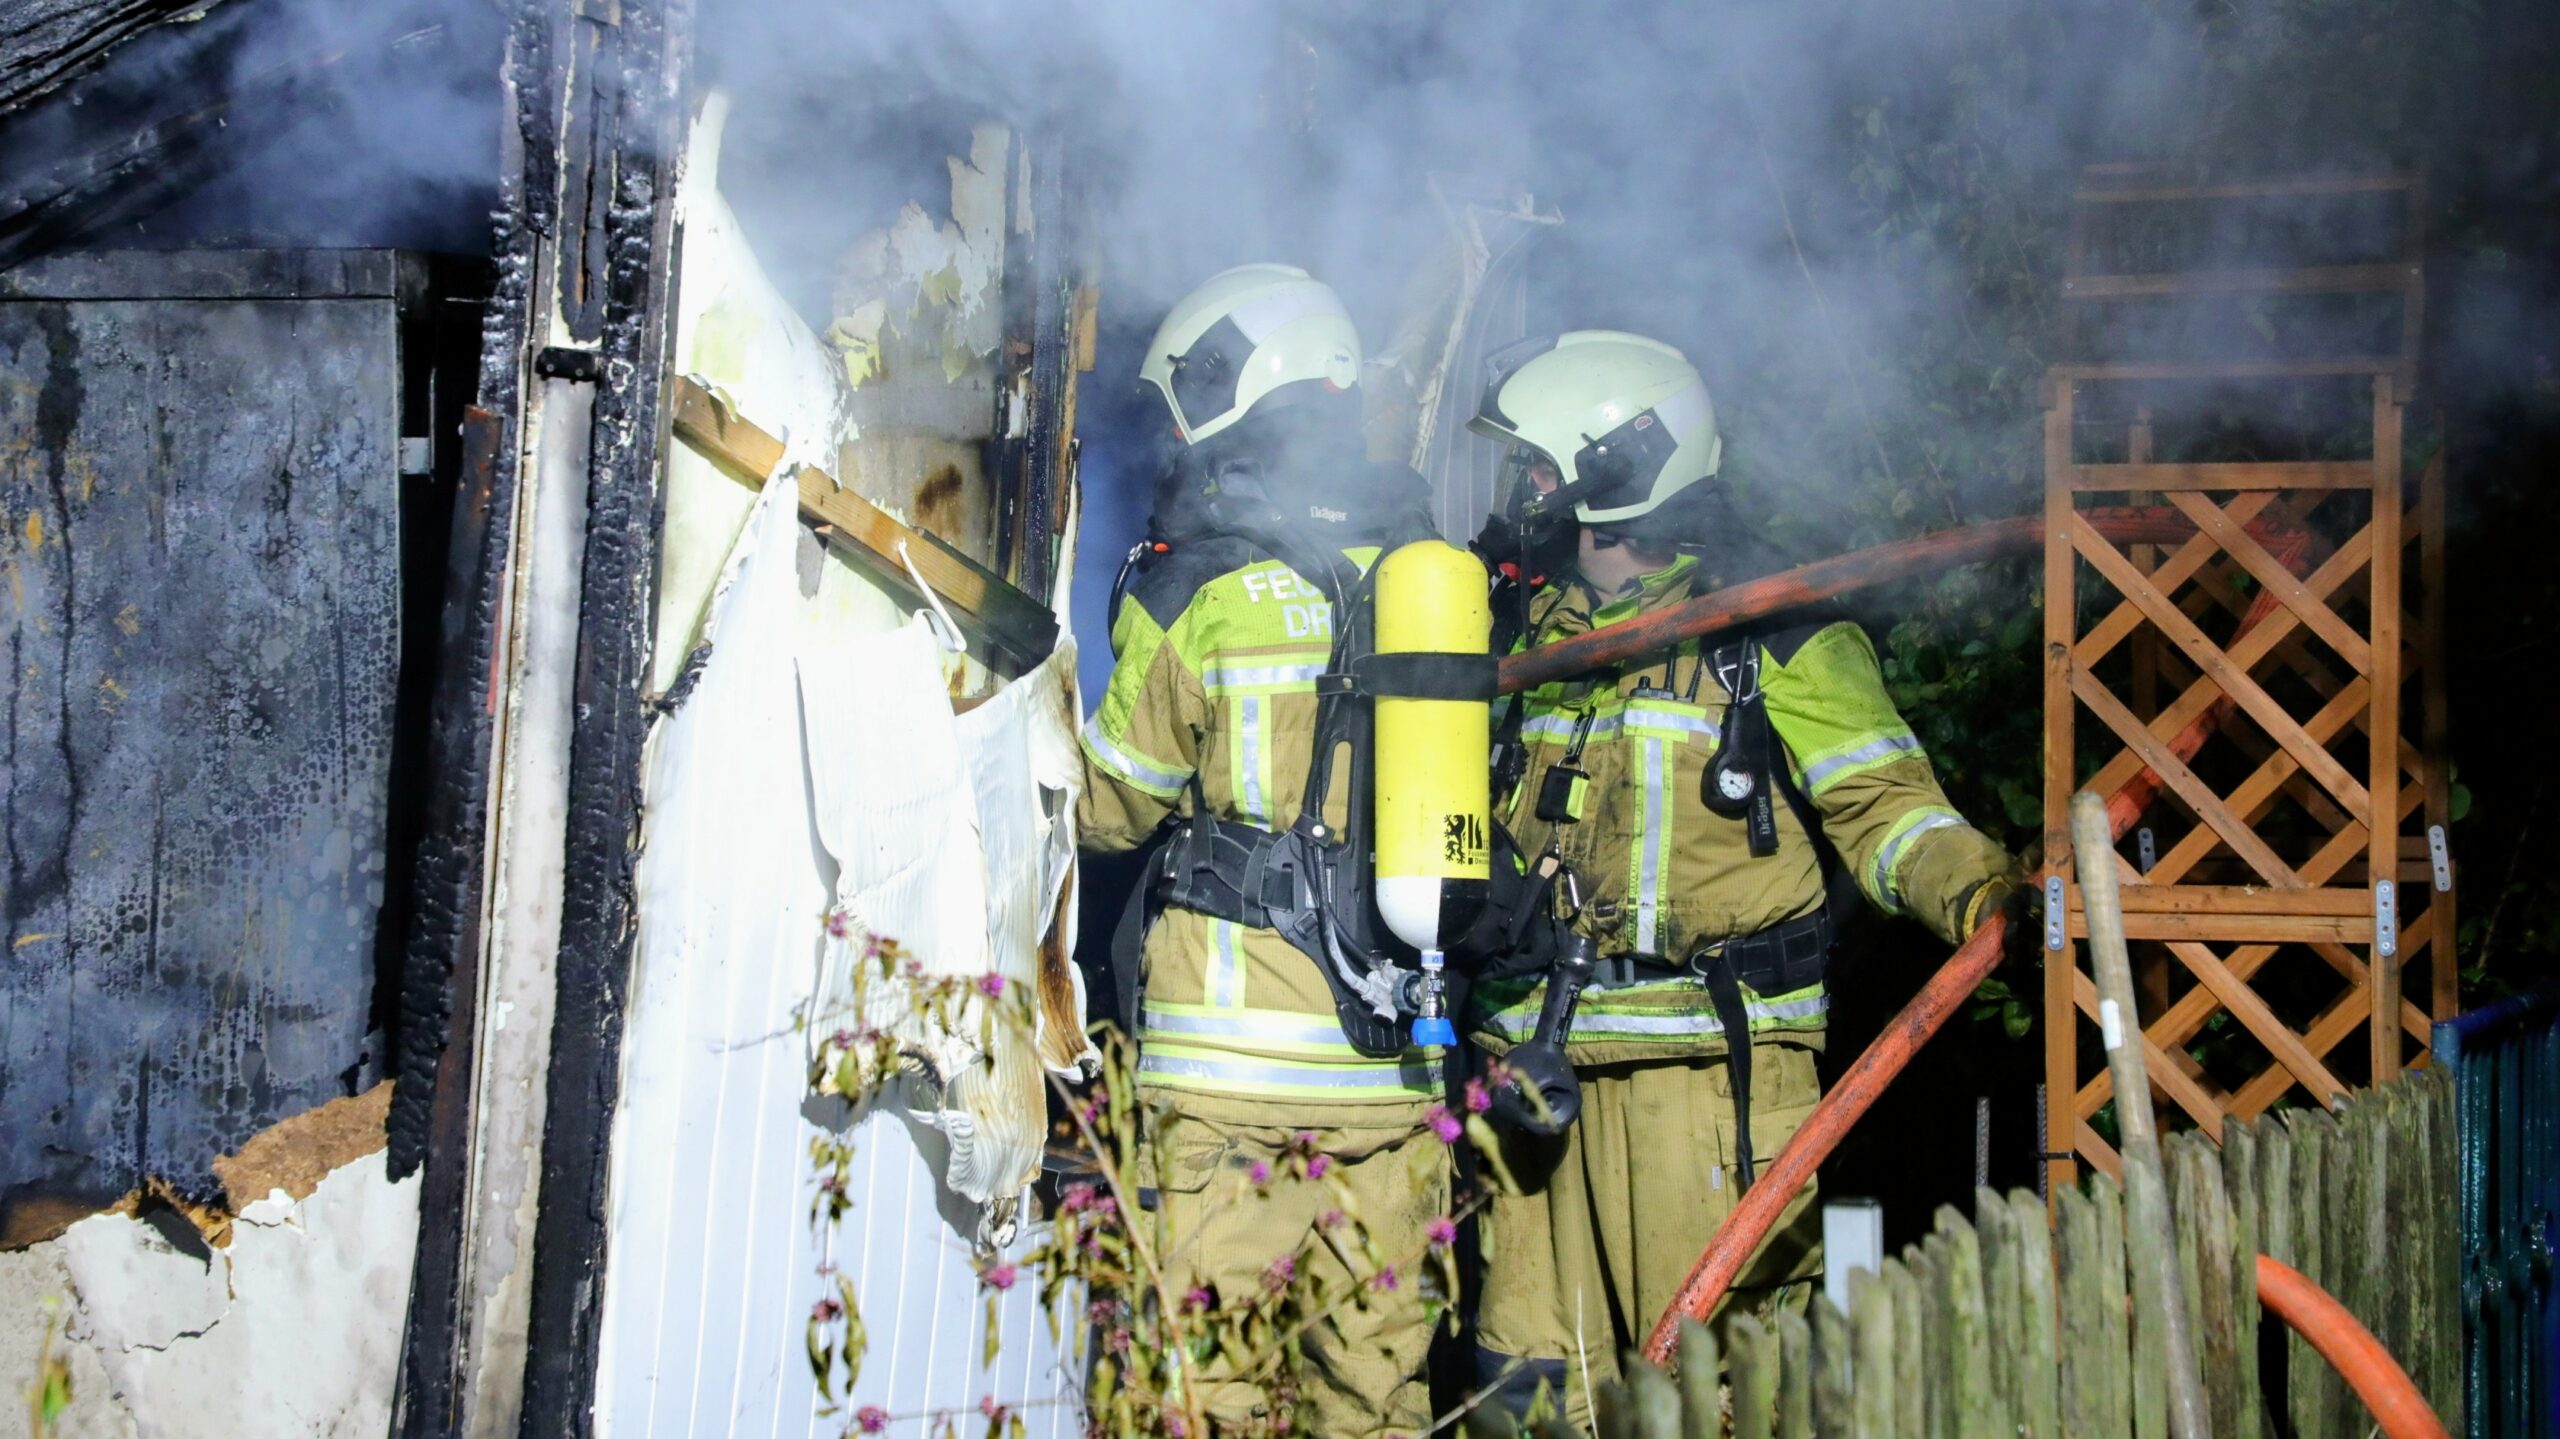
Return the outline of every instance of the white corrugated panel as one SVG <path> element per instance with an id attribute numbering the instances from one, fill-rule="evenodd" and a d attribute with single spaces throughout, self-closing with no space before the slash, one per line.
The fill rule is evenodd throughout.
<path id="1" fill-rule="evenodd" d="M 796 521 L 788 477 L 769 485 L 711 608 L 711 656 L 692 694 L 651 739 L 635 958 L 613 1149 L 612 1209 L 597 1395 L 598 1432 L 612 1436 L 835 1435 L 844 1418 L 822 1419 L 803 1341 L 810 1308 L 830 1287 L 819 1266 L 830 1259 L 855 1278 L 872 1343 L 852 1405 L 875 1404 L 901 1418 L 891 1433 L 924 1434 L 926 1413 L 1032 1400 L 1031 1432 L 1074 1434 L 1077 1375 L 1052 1346 L 1027 1279 L 1000 1306 L 1005 1346 L 992 1372 L 981 1367 L 984 1304 L 968 1249 L 978 1211 L 939 1184 L 941 1140 L 889 1102 L 855 1122 L 854 1208 L 834 1234 L 812 1225 L 810 1142 L 841 1110 L 808 1094 L 809 1049 L 795 1017 L 816 992 L 835 864 L 818 839 L 796 669 L 803 601 L 795 572 Z"/>

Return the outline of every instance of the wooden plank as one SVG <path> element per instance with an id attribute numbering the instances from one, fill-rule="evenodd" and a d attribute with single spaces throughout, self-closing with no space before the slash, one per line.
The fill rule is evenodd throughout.
<path id="1" fill-rule="evenodd" d="M 1595 1384 L 1592 1398 L 1594 1419 L 1592 1439 L 1637 1439 L 1632 1397 L 1626 1386 L 1616 1379 L 1607 1379 Z"/>
<path id="2" fill-rule="evenodd" d="M 2110 1432 L 2160 1439 L 2165 1430 L 2165 1374 L 2155 1365 L 2146 1378 L 2134 1363 L 2135 1349 L 2131 1319 L 2132 1257 L 2126 1243 L 2123 1194 L 2120 1182 L 2112 1176 L 2094 1176 L 2088 1185 L 2096 1218 L 2097 1248 L 2104 1258 L 2108 1342 L 2100 1353 L 2119 1368 L 2121 1377 L 2112 1389 Z M 2147 1383 L 2151 1392 L 2148 1430 L 2143 1429 L 2141 1393 Z"/>
<path id="3" fill-rule="evenodd" d="M 1904 1259 L 1916 1287 L 1921 1316 L 1922 1432 L 1926 1439 L 1964 1439 L 1956 1410 L 1955 1352 L 1951 1341 L 1955 1325 L 1945 1277 L 1947 1261 L 1943 1239 L 1933 1235 L 1906 1249 Z"/>
<path id="4" fill-rule="evenodd" d="M 2065 300 L 2090 301 L 2220 295 L 2378 293 L 2401 288 L 2412 279 L 2412 267 L 2405 263 L 2378 264 L 2091 274 L 2064 278 L 2062 289 Z"/>
<path id="5" fill-rule="evenodd" d="M 1990 1378 L 1996 1409 L 2006 1416 L 2004 1431 L 2023 1423 L 2024 1370 L 2029 1350 L 2028 1331 L 2031 1317 L 2026 1304 L 2021 1247 L 2008 1206 L 1998 1191 L 1978 1184 L 1974 1192 L 1973 1224 L 1979 1243 Z"/>
<path id="6" fill-rule="evenodd" d="M 2294 1237 L 2302 1262 L 2297 1266 L 2310 1280 L 2335 1294 L 2336 1276 L 2330 1263 L 2332 1196 L 2331 1162 L 2335 1156 L 2337 1125 L 2324 1109 L 2295 1110 L 2286 1116 L 2294 1135 Z M 2327 1439 L 2341 1410 L 2339 1389 L 2325 1360 L 2296 1334 L 2288 1343 L 2288 1409 L 2296 1434 L 2306 1439 Z"/>
<path id="7" fill-rule="evenodd" d="M 2217 795 L 2162 741 L 2154 737 L 2095 677 L 2082 672 L 2072 675 L 2072 693 L 2164 782 L 2168 788 L 2218 834 L 2230 848 L 2271 884 L 2287 889 L 2305 887 L 2297 874 L 2247 825 L 2230 812 Z"/>
<path id="8" fill-rule="evenodd" d="M 2371 485 L 2371 466 L 2369 461 L 2317 461 L 2307 462 L 2109 463 L 2073 465 L 2068 472 L 2068 487 L 2078 493 L 2132 491 L 2158 492 L 2169 496 L 2173 503 L 2203 492 L 2226 492 L 2363 489 Z"/>
<path id="9" fill-rule="evenodd" d="M 2058 1314 L 2053 1236 L 2042 1201 L 2022 1188 L 2006 1196 L 2011 1218 L 2006 1230 L 2018 1254 L 2025 1339 L 2018 1358 L 2019 1385 L 2017 1402 L 2022 1434 L 2032 1439 L 2054 1439 L 2062 1434 L 2057 1357 Z"/>
<path id="10" fill-rule="evenodd" d="M 2399 829 L 2402 606 L 2402 406 L 2389 376 L 2374 380 L 2374 446 L 2373 559 L 2370 574 L 2373 701 L 2368 722 L 2370 799 L 2361 807 L 2337 790 L 2350 809 L 2360 809 L 2371 834 L 2369 873 L 2379 885 L 2393 875 Z M 2400 1073 L 2404 1045 L 2397 1018 L 2402 989 L 2397 947 L 2383 947 L 2377 939 L 2371 948 L 2370 981 L 2376 992 L 2370 1024 L 2370 1084 L 2383 1085 Z"/>
<path id="11" fill-rule="evenodd" d="M 1809 1305 L 1814 1368 L 1811 1399 L 1811 1432 L 1826 1439 L 1844 1439 L 1860 1432 L 1852 1384 L 1852 1339 L 1850 1322 L 1824 1293 L 1817 1289 Z M 1855 1278 L 1870 1278 L 1862 1269 Z"/>
<path id="12" fill-rule="evenodd" d="M 1724 1335 L 1727 1352 L 1731 1400 L 1732 1435 L 1737 1439 L 1773 1439 L 1779 1363 L 1776 1335 L 1747 1312 L 1732 1312 L 1726 1322 Z"/>
<path id="13" fill-rule="evenodd" d="M 1984 1287 L 1984 1257 L 1978 1233 L 1952 1205 L 1941 1205 L 1935 1217 L 1937 1241 L 1943 1244 L 1939 1274 L 1940 1302 L 1947 1321 L 1949 1404 L 1956 1436 L 2014 1433 L 2014 1420 L 1995 1383 L 1987 1296 Z"/>
<path id="14" fill-rule="evenodd" d="M 2048 381 L 2043 430 L 2045 489 L 2043 595 L 2045 655 L 2043 699 L 2043 875 L 2065 873 L 2070 852 L 2066 806 L 2078 779 L 2074 740 L 2075 712 L 2070 687 L 2077 616 L 2074 560 L 2067 527 L 2073 501 L 2061 481 L 2071 462 L 2072 384 Z M 2077 1022 L 2073 1012 L 2071 976 L 2078 972 L 2077 947 L 2066 942 L 2060 951 L 2043 954 L 2044 1081 L 2050 1098 L 2042 1147 L 2048 1154 L 2067 1155 L 2076 1150 L 2074 1120 L 2061 1100 L 2078 1086 Z M 2069 1158 L 2045 1160 L 2047 1193 L 2058 1194 L 2078 1182 L 2078 1165 Z"/>
<path id="15" fill-rule="evenodd" d="M 2307 1274 L 2297 1227 L 2297 1132 L 2291 1125 L 2271 1116 L 2254 1121 L 2256 1166 L 2254 1178 L 2260 1251 Z M 2287 1327 L 2274 1374 L 2261 1376 L 2268 1416 L 2280 1421 L 2274 1426 L 2280 1433 L 2299 1422 L 2291 1408 L 2297 1370 L 2291 1351 L 2302 1342 Z"/>
<path id="16" fill-rule="evenodd" d="M 2256 1256 L 2260 1251 L 2260 1202 L 2257 1184 L 2257 1147 L 2260 1125 L 2238 1124 L 2226 1126 L 2219 1155 L 2222 1193 L 2230 1220 L 2223 1267 L 2237 1347 L 2237 1382 L 2242 1398 L 2232 1434 L 2238 1439 L 2259 1439 L 2262 1427 L 2262 1379 L 2259 1362 L 2260 1313 L 2256 1292 Z"/>
<path id="17" fill-rule="evenodd" d="M 1861 1269 L 1852 1274 L 1850 1284 L 1851 1311 L 1849 1318 L 1853 1392 L 1851 1433 L 1858 1439 L 1900 1439 L 1896 1324 L 1893 1292 L 1879 1273 Z"/>
<path id="18" fill-rule="evenodd" d="M 2126 918 L 2123 931 L 2128 939 L 2145 941 L 2292 942 L 2326 941 L 2351 944 L 2372 939 L 2372 919 L 2317 916 L 2288 916 L 2257 913 L 2220 914 L 2155 912 Z M 2074 911 L 2069 920 L 2073 938 L 2087 938 L 2086 920 Z"/>
<path id="19" fill-rule="evenodd" d="M 972 639 L 993 646 L 1012 665 L 990 664 L 1001 672 L 1017 674 L 1038 664 L 1056 645 L 1057 623 L 1048 607 L 920 531 L 914 530 L 818 468 L 803 465 L 798 473 L 799 507 L 805 517 L 830 528 L 830 540 L 874 578 L 910 594 L 916 587 L 902 560 L 909 561 Z M 758 490 L 785 460 L 784 443 L 729 409 L 715 395 L 687 376 L 676 378 L 671 398 L 673 432 L 738 482 Z"/>
<path id="20" fill-rule="evenodd" d="M 1812 1396 L 1814 1365 L 1810 1324 L 1804 1315 L 1790 1308 L 1779 1310 L 1775 1320 L 1779 1357 L 1779 1377 L 1776 1432 L 1779 1439 L 1813 1439 Z"/>
<path id="21" fill-rule="evenodd" d="M 2141 1219 L 2148 1206 L 2165 1203 L 2165 1195 L 2145 1196 L 2141 1187 L 2150 1183 L 2139 1167 L 2128 1164 L 2125 1171 L 2128 1190 L 2124 1231 L 2131 1302 L 2131 1341 L 2134 1431 L 2138 1439 L 2169 1439 L 2168 1410 L 2171 1384 L 2169 1347 L 2163 1327 L 2178 1259 L 2173 1246 L 2162 1245 L 2162 1230 Z"/>
<path id="22" fill-rule="evenodd" d="M 2095 1205 L 2079 1189 L 2057 1191 L 2057 1284 L 2060 1337 L 2057 1390 L 2063 1433 L 2078 1438 L 2126 1439 L 2125 1425 L 2111 1422 L 2119 1406 L 2110 1402 L 2110 1391 L 2123 1388 L 2122 1335 L 2111 1331 L 2110 1320 L 2121 1320 L 2121 1297 L 2110 1302 L 2109 1279 L 2120 1296 L 2122 1281 L 2121 1254 L 2110 1256 L 2100 1252 Z"/>
<path id="23" fill-rule="evenodd" d="M 1680 1344 L 1676 1352 L 1677 1382 L 1682 1398 L 1682 1439 L 1723 1439 L 1723 1390 L 1719 1348 L 1713 1331 L 1696 1320 L 1685 1318 L 1680 1323 Z"/>
<path id="24" fill-rule="evenodd" d="M 2075 1119 L 2072 1140 L 2077 1152 L 2087 1160 L 2101 1176 L 2120 1182 L 2122 1174 L 2122 1158 L 2115 1148 L 2094 1130 L 2085 1119 Z"/>
<path id="25" fill-rule="evenodd" d="M 2179 607 L 2157 591 L 2102 534 L 2076 514 L 2071 517 L 2073 547 L 2114 586 L 2141 607 L 2153 624 L 2229 698 L 2248 714 L 2350 810 L 2364 809 L 2371 802 L 2367 790 L 2327 751 L 2309 738 L 2291 714 L 2261 687 L 2233 657 L 2198 629 Z M 2373 541 L 2375 566 L 2383 564 L 2385 537 L 2377 533 Z M 2396 694 L 2396 650 L 2390 686 L 2376 673 L 2376 687 Z M 2377 656 L 2397 644 L 2395 610 L 2394 634 L 2389 647 L 2376 640 Z M 2390 746 L 2378 753 L 2396 754 L 2396 728 Z M 2396 535 L 2396 508 L 2391 511 Z"/>
<path id="26" fill-rule="evenodd" d="M 2233 1305 L 2233 1216 L 2222 1187 L 2220 1154 L 2196 1134 L 2175 1136 L 2175 1154 L 2170 1167 L 2174 1207 L 2180 1217 L 2180 1260 L 2184 1269 L 2213 1434 L 2228 1439 L 2241 1433 L 2243 1411 L 2254 1417 L 2257 1396 L 2253 1385 L 2243 1384 L 2243 1347 L 2254 1351 L 2255 1330 L 2243 1337 Z"/>
<path id="27" fill-rule="evenodd" d="M 2333 889 L 2275 890 L 2257 886 L 2183 885 L 2171 886 L 2150 883 L 2130 870 L 2122 876 L 2121 902 L 2125 915 L 2202 912 L 2280 916 L 2319 916 L 2364 917 L 2368 914 L 2366 897 L 2361 890 Z"/>
<path id="28" fill-rule="evenodd" d="M 2274 198 L 2369 193 L 2405 192 L 2418 183 L 2413 175 L 2387 174 L 2383 175 L 2165 186 L 2084 186 L 2074 191 L 2074 204 L 2168 203 L 2231 199 Z"/>
<path id="29" fill-rule="evenodd" d="M 2430 1390 L 2439 1414 L 2453 1433 L 2467 1432 L 2464 1427 L 2463 1340 L 2461 1325 L 2461 1235 L 2457 1222 L 2439 1222 L 2433 1226 L 2435 1238 L 2432 1271 L 2438 1297 L 2436 1309 L 2444 1318 L 2443 1336 L 2437 1350 L 2436 1375 Z M 2458 1099 L 2456 1078 L 2449 1067 L 2431 1066 L 2430 1167 L 2435 1175 L 2440 1203 L 2430 1212 L 2445 1216 L 2458 1215 L 2456 1110 Z"/>
<path id="30" fill-rule="evenodd" d="M 1894 1335 L 1893 1406 L 1895 1431 L 1903 1439 L 1927 1439 L 1927 1397 L 1931 1386 L 1924 1335 L 1931 1319 L 1924 1306 L 1922 1287 L 1906 1259 L 1917 1251 L 1906 1251 L 1906 1255 L 1884 1258 L 1879 1270 L 1890 1292 Z"/>
<path id="31" fill-rule="evenodd" d="M 2264 588 L 2325 642 L 2358 674 L 2370 674 L 2373 656 L 2364 638 L 2322 600 L 2309 594 L 2300 577 L 2276 558 L 2217 505 L 2199 495 L 2170 492 L 2169 501 L 2197 524 L 2199 531 L 2214 538 Z M 2336 488 L 2351 488 L 2372 483 L 2372 465 L 2348 464 L 2334 467 L 2341 472 Z"/>
<path id="32" fill-rule="evenodd" d="M 2349 377 L 2391 373 L 2401 364 L 2397 356 L 2350 356 L 2327 359 L 2229 361 L 2197 360 L 2078 362 L 2049 365 L 2045 376 L 2050 383 L 2081 382 L 2202 381 L 2242 379 Z"/>

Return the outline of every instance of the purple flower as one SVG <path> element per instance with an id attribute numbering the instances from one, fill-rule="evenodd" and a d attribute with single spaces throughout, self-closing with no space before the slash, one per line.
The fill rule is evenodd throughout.
<path id="1" fill-rule="evenodd" d="M 981 992 L 990 998 L 1000 997 L 1004 991 L 1006 982 L 1000 973 L 990 972 L 981 976 L 976 983 Z"/>
<path id="2" fill-rule="evenodd" d="M 1000 1291 L 1010 1290 L 1018 1276 L 1017 1266 L 1011 1263 L 1001 1263 L 990 1266 L 981 1272 L 980 1279 L 984 1286 Z"/>
<path id="3" fill-rule="evenodd" d="M 919 978 L 925 973 L 921 960 L 909 959 L 904 966 L 904 973 L 911 978 Z"/>
<path id="4" fill-rule="evenodd" d="M 1442 1104 L 1434 1101 L 1426 1113 L 1426 1120 L 1429 1126 L 1444 1144 L 1455 1144 L 1464 1130 L 1461 1121 Z"/>
<path id="5" fill-rule="evenodd" d="M 839 1299 L 830 1295 L 815 1302 L 812 1309 L 812 1319 L 821 1322 L 832 1322 L 842 1317 L 845 1309 Z"/>
<path id="6" fill-rule="evenodd" d="M 1320 1179 L 1330 1170 L 1332 1160 L 1329 1156 L 1319 1153 L 1311 1157 L 1307 1163 L 1307 1176 L 1311 1179 Z"/>
<path id="7" fill-rule="evenodd" d="M 1390 1265 L 1381 1268 L 1370 1282 L 1371 1287 L 1382 1292 L 1393 1292 L 1399 1287 L 1399 1280 L 1395 1268 Z"/>
<path id="8" fill-rule="evenodd" d="M 1271 1167 L 1266 1161 L 1254 1160 L 1249 1169 L 1249 1178 L 1257 1188 L 1267 1185 L 1271 1177 Z"/>
<path id="9" fill-rule="evenodd" d="M 842 1028 L 837 1028 L 830 1037 L 831 1043 L 836 1047 L 842 1049 L 850 1049 L 856 1041 L 856 1036 L 852 1031 Z"/>
<path id="10" fill-rule="evenodd" d="M 1058 1207 L 1060 1213 L 1073 1213 L 1088 1208 L 1095 1196 L 1095 1188 L 1089 1184 L 1079 1183 L 1066 1186 L 1061 1194 Z"/>
<path id="11" fill-rule="evenodd" d="M 1266 1287 L 1276 1291 L 1285 1287 L 1295 1277 L 1295 1261 L 1293 1256 L 1283 1255 L 1266 1266 L 1263 1276 Z"/>
<path id="12" fill-rule="evenodd" d="M 849 912 L 841 909 L 833 909 L 824 916 L 823 925 L 827 934 L 838 939 L 850 938 L 854 926 Z"/>
<path id="13" fill-rule="evenodd" d="M 981 1413 L 995 1423 L 1002 1423 L 1009 1415 L 1008 1407 L 998 1403 L 992 1395 L 983 1396 L 979 1405 Z"/>
<path id="14" fill-rule="evenodd" d="M 1479 1114 L 1487 1112 L 1491 1106 L 1491 1095 L 1481 1078 L 1469 1078 L 1466 1083 L 1464 1095 L 1464 1105 L 1469 1112 Z"/>
<path id="15" fill-rule="evenodd" d="M 1203 1310 L 1211 1306 L 1213 1299 L 1211 1292 L 1204 1286 L 1194 1286 L 1185 1296 L 1184 1307 L 1189 1310 Z"/>
<path id="16" fill-rule="evenodd" d="M 878 1406 L 867 1405 L 858 1410 L 854 1417 L 855 1426 L 858 1432 L 865 1434 L 885 1433 L 891 1416 Z"/>
<path id="17" fill-rule="evenodd" d="M 1437 1216 L 1428 1222 L 1425 1229 L 1426 1239 L 1435 1248 L 1445 1248 L 1454 1243 L 1457 1233 L 1457 1228 L 1453 1220 L 1446 1216 Z"/>
<path id="18" fill-rule="evenodd" d="M 1326 1211 L 1317 1218 L 1317 1225 L 1320 1229 L 1329 1230 L 1341 1227 L 1348 1222 L 1344 1211 L 1338 1208 Z"/>
<path id="19" fill-rule="evenodd" d="M 1096 1300 L 1089 1303 L 1087 1314 L 1088 1322 L 1097 1325 L 1106 1324 L 1117 1315 L 1117 1304 L 1110 1300 Z"/>
<path id="20" fill-rule="evenodd" d="M 1169 1439 L 1188 1439 L 1188 1421 L 1179 1413 L 1167 1412 L 1164 1417 L 1164 1430 Z"/>

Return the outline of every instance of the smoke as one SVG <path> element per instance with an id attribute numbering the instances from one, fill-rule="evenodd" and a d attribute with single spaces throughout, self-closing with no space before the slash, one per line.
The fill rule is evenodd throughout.
<path id="1" fill-rule="evenodd" d="M 1532 262 L 1533 325 L 1633 328 L 1679 344 L 1706 372 L 1729 428 L 1736 484 L 1806 546 L 1833 546 L 2020 508 L 2034 460 L 2033 382 L 2058 351 L 2062 221 L 2082 164 L 2147 158 L 2227 172 L 2342 172 L 2418 163 L 2467 168 L 2459 138 L 2482 114 L 2478 88 L 2450 82 L 2471 57 L 2460 19 L 2392 4 L 2198 6 L 2154 0 L 1977 3 L 1471 4 L 1032 3 L 968 0 L 899 7 L 705 0 L 700 73 L 739 97 L 725 184 L 787 294 L 820 296 L 828 247 L 937 192 L 941 155 L 963 151 L 961 125 L 985 111 L 1072 141 L 1071 180 L 1095 207 L 1109 315 L 1139 330 L 1207 273 L 1252 259 L 1300 262 L 1342 290 L 1375 349 L 1415 271 L 1444 234 L 1427 182 L 1531 193 L 1566 219 Z M 2294 243 L 2347 250 L 2362 219 L 2339 211 L 2306 236 L 2208 237 L 2259 264 L 2307 262 Z"/>
<path id="2" fill-rule="evenodd" d="M 322 0 L 236 0 L 144 33 L 104 64 L 0 127 L 0 168 L 21 197 L 82 173 L 84 158 L 118 153 L 142 127 L 158 127 L 166 149 L 147 174 L 120 185 L 117 221 L 79 238 L 87 247 L 248 246 L 381 246 L 485 254 L 498 172 L 504 10 L 487 0 L 405 0 L 356 6 Z"/>

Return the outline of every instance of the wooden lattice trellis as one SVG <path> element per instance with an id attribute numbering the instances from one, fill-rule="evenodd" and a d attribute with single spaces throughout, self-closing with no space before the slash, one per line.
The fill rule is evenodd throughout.
<path id="1" fill-rule="evenodd" d="M 2046 1156 L 2055 1187 L 2076 1181 L 2079 1160 L 2117 1172 L 2117 1155 L 2091 1122 L 2113 1091 L 2082 1025 L 2107 1025 L 2077 943 L 2087 933 L 2070 873 L 2066 810 L 2076 788 L 2111 796 L 2136 783 L 2149 798 L 2119 854 L 2126 922 L 2143 982 L 2138 1024 L 2157 1093 L 2217 1140 L 2226 1119 L 2251 1119 L 2292 1091 L 2316 1103 L 2391 1077 L 2425 1052 L 2431 1019 L 2450 1016 L 2457 998 L 2441 660 L 2444 492 L 2440 456 L 2408 483 L 2401 456 L 2422 304 L 2418 182 L 2406 177 L 2207 187 L 2160 185 L 2118 170 L 2084 180 L 2065 295 L 2072 302 L 2359 294 L 2396 301 L 2397 345 L 2371 353 L 2237 359 L 2112 359 L 2056 365 L 2046 380 L 2046 856 L 2061 885 L 2064 936 L 2046 964 Z M 2372 196 L 2404 206 L 2403 251 L 2397 261 L 2280 269 L 2100 273 L 2088 269 L 2089 229 L 2132 208 L 2331 195 Z M 2363 454 L 2168 463 L 2155 459 L 2157 409 L 2209 391 L 2305 384 L 2369 386 L 2370 443 Z M 2117 546 L 2087 522 L 2086 508 L 2126 503 L 2172 506 L 2196 531 L 2177 545 Z M 2424 1005 L 2405 997 L 2404 970 L 2424 968 Z"/>

